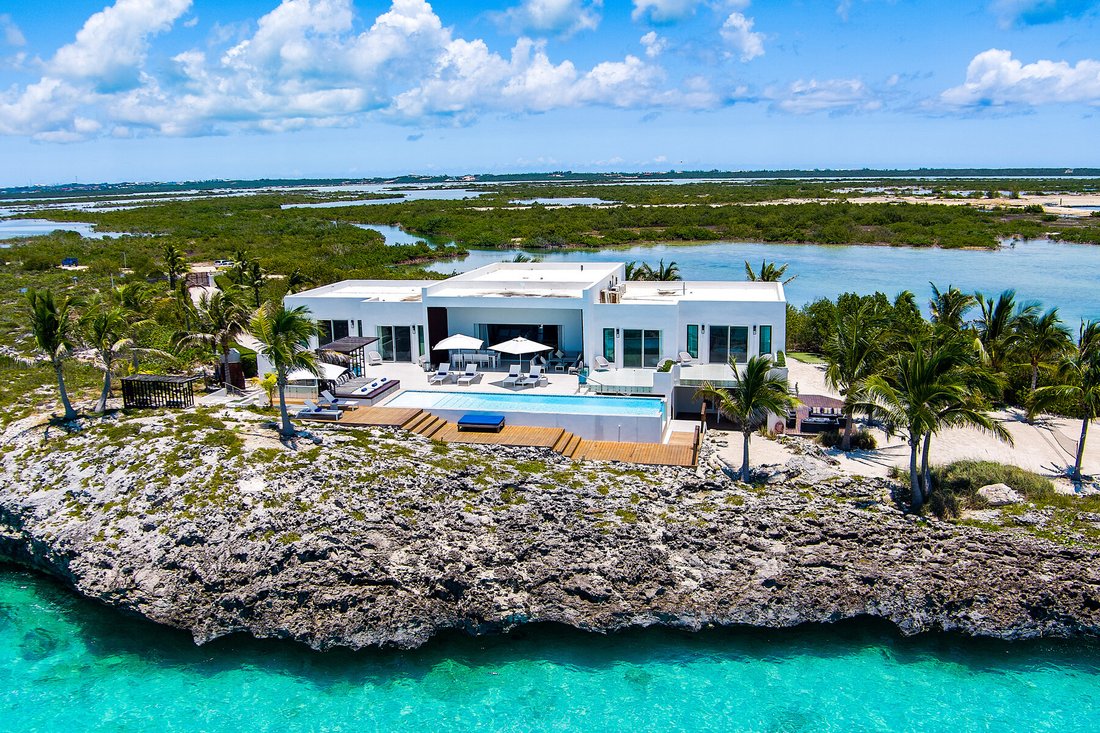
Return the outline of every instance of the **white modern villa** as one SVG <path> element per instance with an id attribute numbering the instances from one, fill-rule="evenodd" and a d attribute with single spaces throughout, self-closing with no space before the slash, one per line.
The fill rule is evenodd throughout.
<path id="1" fill-rule="evenodd" d="M 315 347 L 347 337 L 378 337 L 373 347 L 385 362 L 435 364 L 451 361 L 449 353 L 432 347 L 451 335 L 462 334 L 482 341 L 486 347 L 521 336 L 552 348 L 544 354 L 557 357 L 560 371 L 580 360 L 588 367 L 589 384 L 597 392 L 627 394 L 662 394 L 674 399 L 676 386 L 692 390 L 705 381 L 720 384 L 733 376 L 728 362 L 742 363 L 761 353 L 773 356 L 785 348 L 786 302 L 782 283 L 730 281 L 625 281 L 625 262 L 572 263 L 499 262 L 442 280 L 349 280 L 286 296 L 286 307 L 306 306 L 324 332 Z M 666 373 L 655 374 L 660 363 L 685 353 L 691 356 L 690 367 L 678 364 Z M 491 364 L 501 369 L 522 360 L 518 355 L 494 354 Z"/>

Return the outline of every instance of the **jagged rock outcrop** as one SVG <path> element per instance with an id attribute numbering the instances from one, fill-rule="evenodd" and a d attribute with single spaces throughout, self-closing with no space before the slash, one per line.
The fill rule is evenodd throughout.
<path id="1" fill-rule="evenodd" d="M 1100 553 L 1092 546 L 1071 547 L 1036 536 L 1026 525 L 995 531 L 906 516 L 890 501 L 888 482 L 827 475 L 825 464 L 797 466 L 762 488 L 740 486 L 704 461 L 700 471 L 573 462 L 543 450 L 443 446 L 397 431 L 342 431 L 325 427 L 320 447 L 306 442 L 295 452 L 282 449 L 254 418 L 222 416 L 223 423 L 190 430 L 149 419 L 113 425 L 43 444 L 33 433 L 7 445 L 0 499 L 0 556 L 53 573 L 86 597 L 191 632 L 200 643 L 234 632 L 295 639 L 316 648 L 420 645 L 445 628 L 486 634 L 530 622 L 551 621 L 597 631 L 658 624 L 696 629 L 711 623 L 777 627 L 867 615 L 888 619 L 905 633 L 944 629 L 1005 638 L 1088 635 L 1100 632 Z M 252 435 L 238 445 L 224 433 Z"/>

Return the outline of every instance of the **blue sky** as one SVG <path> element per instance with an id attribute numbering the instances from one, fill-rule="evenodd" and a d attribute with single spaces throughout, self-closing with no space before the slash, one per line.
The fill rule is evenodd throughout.
<path id="1" fill-rule="evenodd" d="M 0 6 L 0 184 L 284 176 L 354 177 L 406 173 L 459 173 L 566 169 L 592 170 L 746 169 L 787 167 L 1100 166 L 1100 0 L 989 0 L 974 2 L 863 0 L 780 2 L 740 0 L 516 0 L 478 3 L 413 0 L 115 0 L 20 0 Z"/>

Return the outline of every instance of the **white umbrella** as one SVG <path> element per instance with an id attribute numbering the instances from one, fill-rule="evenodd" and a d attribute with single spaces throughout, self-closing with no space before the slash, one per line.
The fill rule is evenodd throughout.
<path id="1" fill-rule="evenodd" d="M 479 349 L 484 344 L 483 340 L 463 334 L 456 334 L 443 339 L 432 347 L 433 350 Z"/>
<path id="2" fill-rule="evenodd" d="M 503 353 L 515 355 L 521 355 L 550 350 L 554 348 L 528 339 L 524 337 L 517 337 L 490 347 L 490 349 Z"/>

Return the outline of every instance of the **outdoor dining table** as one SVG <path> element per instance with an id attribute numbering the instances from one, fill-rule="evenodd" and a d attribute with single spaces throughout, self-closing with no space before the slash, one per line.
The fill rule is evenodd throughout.
<path id="1" fill-rule="evenodd" d="M 461 368 L 470 363 L 475 363 L 483 366 L 487 365 L 493 368 L 497 367 L 497 358 L 496 354 L 484 353 L 467 353 L 465 354 L 458 354 L 453 357 L 453 363 L 456 368 Z"/>

